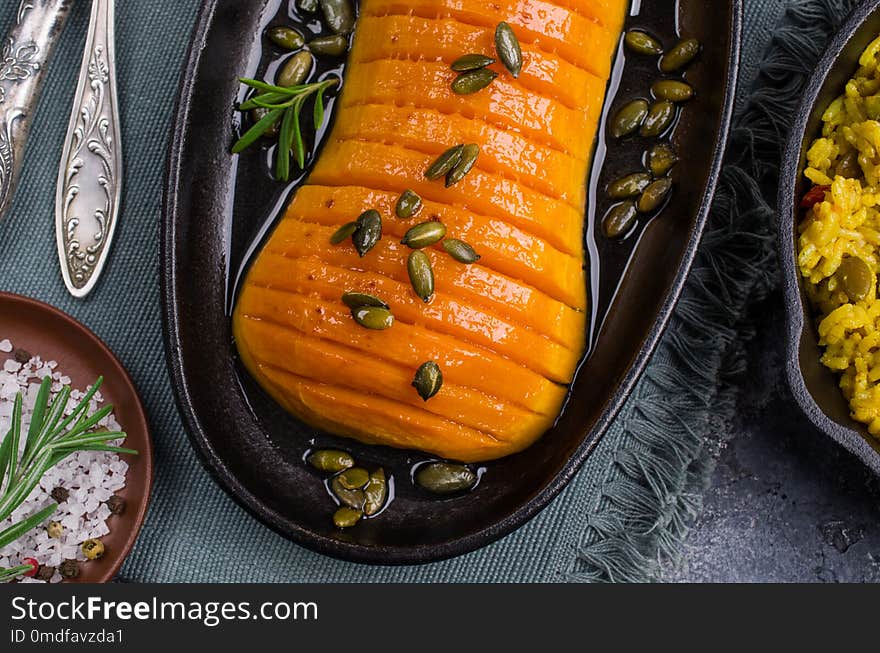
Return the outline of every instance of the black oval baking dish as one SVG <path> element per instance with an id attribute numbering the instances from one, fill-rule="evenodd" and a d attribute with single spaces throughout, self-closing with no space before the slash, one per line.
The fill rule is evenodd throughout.
<path id="1" fill-rule="evenodd" d="M 852 418 L 847 402 L 838 385 L 838 376 L 821 364 L 817 328 L 797 265 L 796 228 L 800 215 L 799 202 L 811 184 L 803 175 L 808 145 L 821 131 L 821 117 L 828 105 L 842 92 L 847 81 L 858 68 L 858 59 L 868 44 L 880 34 L 880 0 L 870 0 L 858 5 L 832 41 L 805 88 L 803 99 L 795 115 L 780 171 L 780 185 L 778 198 L 780 258 L 786 315 L 786 374 L 794 398 L 808 418 L 821 430 L 859 458 L 875 472 L 880 473 L 880 441 L 869 434 L 866 427 Z"/>

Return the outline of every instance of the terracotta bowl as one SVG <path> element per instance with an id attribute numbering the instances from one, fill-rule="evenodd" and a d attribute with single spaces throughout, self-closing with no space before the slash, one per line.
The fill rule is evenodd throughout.
<path id="1" fill-rule="evenodd" d="M 80 564 L 81 574 L 73 583 L 104 583 L 113 579 L 132 548 L 142 526 L 149 502 L 153 476 L 153 452 L 146 416 L 136 390 L 129 375 L 115 356 L 101 340 L 87 328 L 56 308 L 29 298 L 0 292 L 0 339 L 9 339 L 15 347 L 20 347 L 46 360 L 56 360 L 61 370 L 70 377 L 74 388 L 84 388 L 100 376 L 105 377 L 101 391 L 106 401 L 113 404 L 116 418 L 128 435 L 124 446 L 137 450 L 140 454 L 122 456 L 130 466 L 125 487 L 117 493 L 126 500 L 125 512 L 107 519 L 110 533 L 102 538 L 107 552 L 102 559 Z"/>

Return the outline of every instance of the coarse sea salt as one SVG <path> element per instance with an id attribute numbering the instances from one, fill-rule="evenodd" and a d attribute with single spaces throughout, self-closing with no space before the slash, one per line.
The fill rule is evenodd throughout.
<path id="1" fill-rule="evenodd" d="M 128 464 L 113 452 L 76 452 L 48 471 L 30 495 L 7 520 L 0 522 L 0 530 L 33 514 L 53 502 L 51 491 L 59 486 L 69 491 L 68 499 L 60 504 L 50 520 L 60 522 L 64 529 L 60 539 L 50 538 L 44 526 L 39 526 L 0 550 L 0 569 L 20 565 L 25 558 L 34 558 L 42 565 L 57 568 L 50 582 L 59 582 L 63 579 L 57 569 L 65 560 L 87 561 L 80 545 L 87 539 L 104 537 L 111 531 L 107 521 L 112 514 L 105 501 L 124 488 Z M 44 361 L 37 355 L 24 364 L 11 359 L 4 360 L 0 374 L 0 441 L 9 432 L 15 396 L 21 391 L 23 397 L 22 426 L 26 433 L 42 379 L 51 375 L 53 382 L 51 388 L 53 396 L 71 379 L 58 370 L 56 361 Z M 84 391 L 72 390 L 67 409 L 68 415 L 84 396 Z M 112 413 L 98 424 L 112 431 L 122 430 Z M 88 413 L 95 413 L 104 401 L 99 391 L 90 402 Z M 1 339 L 0 352 L 8 354 L 15 350 L 9 339 Z M 24 582 L 36 582 L 36 578 L 27 578 Z"/>

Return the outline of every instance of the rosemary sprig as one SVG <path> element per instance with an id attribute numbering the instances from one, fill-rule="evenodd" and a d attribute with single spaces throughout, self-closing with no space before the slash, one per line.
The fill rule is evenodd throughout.
<path id="1" fill-rule="evenodd" d="M 113 446 L 108 442 L 127 437 L 123 431 L 93 431 L 99 422 L 113 411 L 112 405 L 105 406 L 93 414 L 88 414 L 89 403 L 103 383 L 102 377 L 96 381 L 69 415 L 64 416 L 71 392 L 70 387 L 64 386 L 49 403 L 52 378 L 48 376 L 43 379 L 37 394 L 30 424 L 22 448 L 22 411 L 23 399 L 20 392 L 14 400 L 11 428 L 0 443 L 0 522 L 4 521 L 26 500 L 45 473 L 73 453 L 85 451 L 103 451 L 137 454 L 135 450 Z M 0 531 L 0 548 L 4 547 L 46 521 L 57 510 L 57 504 L 53 503 L 31 516 Z M 31 566 L 24 565 L 8 569 L 0 569 L 0 582 L 8 581 L 30 570 Z"/>
<path id="2" fill-rule="evenodd" d="M 314 96 L 313 124 L 316 130 L 320 129 L 325 119 L 324 95 L 328 89 L 338 84 L 339 80 L 334 78 L 319 82 L 288 87 L 280 87 L 256 80 L 241 78 L 242 83 L 257 91 L 255 95 L 240 105 L 239 109 L 243 112 L 261 108 L 266 111 L 265 115 L 250 128 L 233 146 L 232 152 L 238 154 L 253 144 L 269 130 L 280 123 L 279 138 L 275 169 L 277 180 L 287 182 L 290 177 L 290 158 L 292 152 L 299 168 L 304 170 L 306 154 L 301 128 L 301 116 L 304 104 L 310 98 Z"/>

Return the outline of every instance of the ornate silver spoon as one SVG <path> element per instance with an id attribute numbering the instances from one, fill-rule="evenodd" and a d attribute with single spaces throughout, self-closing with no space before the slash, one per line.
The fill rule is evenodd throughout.
<path id="1" fill-rule="evenodd" d="M 115 51 L 114 0 L 93 0 L 90 25 L 73 108 L 60 166 L 56 196 L 56 236 L 63 279 L 70 293 L 76 297 L 85 297 L 94 287 L 106 263 L 118 219 L 121 196 L 122 164 L 119 111 L 116 88 Z"/>

